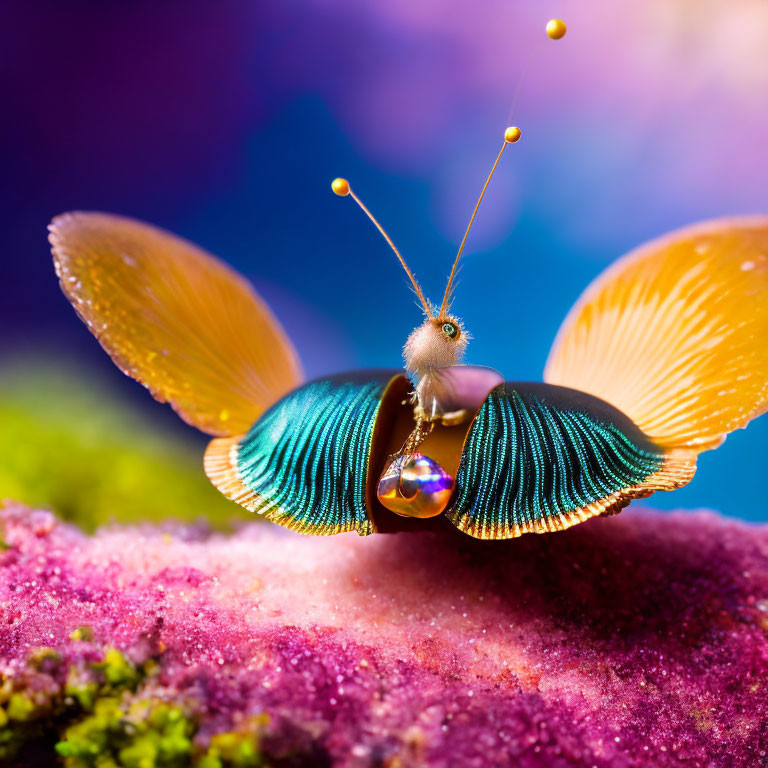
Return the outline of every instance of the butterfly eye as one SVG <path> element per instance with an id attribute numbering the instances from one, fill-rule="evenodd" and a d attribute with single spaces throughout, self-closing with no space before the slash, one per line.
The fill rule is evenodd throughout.
<path id="1" fill-rule="evenodd" d="M 442 331 L 447 337 L 451 339 L 455 339 L 458 335 L 459 331 L 456 325 L 449 322 L 447 322 L 442 325 Z"/>

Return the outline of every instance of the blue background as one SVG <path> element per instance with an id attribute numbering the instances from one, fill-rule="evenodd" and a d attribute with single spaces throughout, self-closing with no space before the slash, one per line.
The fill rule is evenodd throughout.
<path id="1" fill-rule="evenodd" d="M 523 139 L 506 153 L 469 242 L 455 306 L 474 337 L 467 361 L 496 367 L 510 379 L 538 379 L 559 323 L 588 282 L 623 252 L 670 229 L 713 216 L 768 212 L 765 136 L 768 132 L 768 25 L 758 4 L 740 1 L 692 15 L 693 3 L 664 0 L 632 0 L 607 10 L 594 1 L 410 3 L 379 0 L 293 0 L 117 3 L 104 1 L 79 3 L 5 2 L 0 9 L 0 72 L 4 109 L 1 123 L 0 258 L 2 354 L 50 349 L 82 368 L 84 388 L 92 376 L 105 376 L 118 391 L 156 414 L 161 427 L 204 440 L 116 371 L 58 291 L 44 234 L 50 217 L 68 209 L 107 210 L 151 221 L 197 242 L 243 271 L 267 299 L 296 342 L 309 377 L 352 368 L 399 366 L 402 343 L 420 316 L 400 269 L 382 239 L 352 203 L 330 194 L 330 179 L 346 175 L 398 244 L 431 298 L 439 300 L 453 255 L 508 121 L 523 127 Z M 688 488 L 643 502 L 659 508 L 708 507 L 751 520 L 768 520 L 768 419 L 761 419 L 700 459 L 700 471 Z M 542 27 L 552 14 L 568 20 L 569 34 L 558 44 L 546 39 Z"/>

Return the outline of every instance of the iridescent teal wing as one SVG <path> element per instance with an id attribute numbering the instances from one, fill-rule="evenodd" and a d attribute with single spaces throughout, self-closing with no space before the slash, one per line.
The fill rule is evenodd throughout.
<path id="1" fill-rule="evenodd" d="M 394 372 L 366 372 L 364 377 L 357 380 L 349 376 L 314 381 L 292 392 L 269 409 L 244 436 L 213 440 L 206 452 L 205 468 L 209 478 L 225 495 L 250 510 L 286 527 L 306 534 L 332 534 L 355 530 L 363 536 L 374 531 L 366 496 L 374 429 L 381 401 Z"/>
<path id="2" fill-rule="evenodd" d="M 654 490 L 669 490 L 687 483 L 696 465 L 667 456 L 622 413 L 598 398 L 567 388 L 543 384 L 506 383 L 493 391 L 482 405 L 468 433 L 456 478 L 456 494 L 446 514 L 456 527 L 475 538 L 506 539 L 530 532 L 540 533 L 561 530 L 597 515 L 618 512 L 634 498 L 650 495 Z"/>

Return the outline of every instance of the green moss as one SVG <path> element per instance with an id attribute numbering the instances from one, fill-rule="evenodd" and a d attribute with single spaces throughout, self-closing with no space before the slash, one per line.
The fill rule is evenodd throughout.
<path id="1" fill-rule="evenodd" d="M 55 722 L 65 723 L 75 718 L 89 718 L 93 716 L 97 722 L 104 718 L 114 702 L 135 691 L 148 674 L 145 667 L 137 668 L 117 649 L 107 649 L 102 661 L 91 665 L 73 665 L 67 672 L 67 680 L 63 687 L 55 684 L 63 659 L 59 653 L 49 648 L 39 648 L 32 651 L 27 659 L 30 687 L 37 692 L 29 693 L 24 690 L 25 680 L 23 674 L 12 681 L 5 679 L 0 690 L 0 760 L 11 758 L 20 746 L 37 738 Z M 42 676 L 48 675 L 49 686 L 37 686 Z M 56 677 L 49 677 L 55 671 Z"/>
<path id="2" fill-rule="evenodd" d="M 64 689 L 65 695 L 74 701 L 84 710 L 88 711 L 92 710 L 99 690 L 99 685 L 95 682 L 90 680 L 84 679 L 79 670 L 70 670 Z"/>
<path id="3" fill-rule="evenodd" d="M 194 764 L 199 768 L 257 768 L 265 763 L 259 746 L 262 734 L 269 720 L 266 715 L 251 718 L 239 731 L 216 734 L 211 737 L 209 748 Z"/>
<path id="4" fill-rule="evenodd" d="M 73 662 L 53 648 L 41 647 L 30 651 L 26 664 L 12 678 L 0 677 L 0 765 L 12 765 L 30 745 L 35 745 L 37 755 L 49 748 L 69 768 L 181 768 L 186 765 L 204 768 L 258 768 L 272 764 L 262 751 L 263 735 L 270 721 L 266 715 L 249 717 L 233 731 L 215 734 L 204 744 L 197 741 L 199 718 L 193 698 L 176 703 L 165 700 L 159 682 L 159 664 L 157 659 L 148 659 L 138 666 L 116 648 L 106 648 L 100 661 L 93 663 L 81 659 Z M 92 631 L 84 625 L 71 634 L 75 642 L 92 642 Z"/>
<path id="5" fill-rule="evenodd" d="M 146 768 L 172 768 L 188 764 L 192 748 L 191 737 L 195 730 L 193 721 L 177 706 L 134 692 L 150 680 L 150 672 L 157 668 L 151 662 L 136 668 L 117 648 L 106 649 L 102 661 L 89 665 L 77 664 L 68 670 L 66 684 L 60 688 L 53 686 L 45 693 L 32 694 L 14 688 L 7 679 L 0 688 L 0 717 L 0 760 L 11 759 L 23 744 L 39 738 L 42 732 L 57 728 L 62 736 L 55 750 L 68 766 Z M 28 665 L 33 686 L 39 671 L 63 662 L 60 655 L 47 648 L 40 648 L 29 654 Z M 14 687 L 25 685 L 24 677 L 14 679 Z"/>
<path id="6" fill-rule="evenodd" d="M 135 691 L 143 680 L 149 676 L 150 670 L 155 668 L 151 660 L 137 669 L 124 655 L 114 648 L 106 650 L 102 661 L 94 663 L 89 668 L 73 667 L 69 670 L 64 688 L 64 694 L 78 704 L 80 708 L 87 712 L 91 712 L 100 697 L 109 697 L 125 691 Z"/>
<path id="7" fill-rule="evenodd" d="M 11 696 L 6 708 L 6 713 L 8 720 L 13 721 L 25 722 L 32 718 L 36 710 L 35 702 L 28 696 L 22 693 L 14 693 Z"/>
<path id="8" fill-rule="evenodd" d="M 68 683 L 63 690 L 39 701 L 20 691 L 9 693 L 4 685 L 4 708 L 0 707 L 0 761 L 10 761 L 24 744 L 41 738 L 41 734 L 58 731 L 60 738 L 53 749 L 67 768 L 181 768 L 192 765 L 198 768 L 258 768 L 269 763 L 260 750 L 261 739 L 269 721 L 266 715 L 250 717 L 236 731 L 214 734 L 203 751 L 193 740 L 197 730 L 197 718 L 194 709 L 165 701 L 158 697 L 156 689 L 149 694 L 144 670 L 133 667 L 122 654 L 113 649 L 106 652 L 104 661 L 78 672 L 97 676 L 90 682 Z M 76 670 L 70 670 L 70 678 L 77 679 Z"/>
<path id="9" fill-rule="evenodd" d="M 11 764 L 10 761 L 24 743 L 39 737 L 40 731 L 40 718 L 50 713 L 50 701 L 43 694 L 35 698 L 30 694 L 19 691 L 14 691 L 8 695 L 3 702 L 4 706 L 0 710 L 0 764 Z"/>
<path id="10" fill-rule="evenodd" d="M 59 755 L 67 759 L 67 764 L 74 766 L 86 766 L 95 765 L 100 755 L 106 755 L 109 743 L 115 733 L 121 733 L 122 709 L 118 697 L 109 697 L 98 700 L 93 709 L 93 713 L 66 729 L 63 740 L 56 744 L 56 750 Z"/>
<path id="11" fill-rule="evenodd" d="M 122 403 L 87 371 L 73 371 L 50 362 L 43 366 L 28 361 L 11 364 L 3 360 L 0 383 L 0 486 L 3 498 L 11 498 L 32 506 L 53 508 L 60 517 L 74 521 L 87 530 L 107 522 L 155 521 L 168 518 L 187 520 L 206 518 L 219 527 L 234 519 L 253 519 L 249 514 L 219 494 L 206 479 L 202 466 L 203 441 L 197 442 L 191 432 L 188 441 L 161 431 L 144 412 Z"/>
<path id="12" fill-rule="evenodd" d="M 69 638 L 75 641 L 82 642 L 91 642 L 93 639 L 93 633 L 90 627 L 84 625 L 78 627 L 70 633 Z"/>
<path id="13" fill-rule="evenodd" d="M 152 698 L 124 696 L 101 697 L 91 712 L 66 728 L 55 749 L 67 768 L 103 768 L 108 765 L 117 768 L 179 768 L 190 765 L 200 768 L 257 768 L 265 764 L 259 746 L 260 737 L 268 721 L 265 716 L 252 718 L 238 731 L 213 735 L 207 750 L 202 755 L 192 742 L 196 727 L 195 719 L 179 706 Z"/>
<path id="14" fill-rule="evenodd" d="M 133 690 L 138 684 L 142 676 L 127 659 L 124 655 L 114 648 L 109 648 L 105 654 L 104 661 L 95 665 L 95 669 L 99 671 L 103 676 L 105 682 L 110 688 L 119 690 L 126 688 Z"/>
<path id="15" fill-rule="evenodd" d="M 62 658 L 59 652 L 52 648 L 43 647 L 32 650 L 26 662 L 34 668 L 40 670 L 56 666 L 61 663 Z"/>
<path id="16" fill-rule="evenodd" d="M 68 768 L 101 768 L 106 765 L 122 766 L 129 768 L 178 768 L 190 764 L 194 725 L 178 706 L 155 700 L 133 701 L 107 696 L 96 702 L 93 712 L 66 729 L 64 737 L 55 747 Z"/>

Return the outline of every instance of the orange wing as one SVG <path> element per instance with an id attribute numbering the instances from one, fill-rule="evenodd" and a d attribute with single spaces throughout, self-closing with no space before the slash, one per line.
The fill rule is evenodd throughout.
<path id="1" fill-rule="evenodd" d="M 545 371 L 545 381 L 580 389 L 606 400 L 626 413 L 640 428 L 662 446 L 698 452 L 718 446 L 727 434 L 768 409 L 768 217 L 717 220 L 675 232 L 636 250 L 612 266 L 590 286 L 564 322 L 552 350 Z"/>
<path id="2" fill-rule="evenodd" d="M 54 219 L 49 228 L 56 270 L 64 293 L 119 368 L 146 386 L 157 400 L 170 403 L 185 421 L 212 435 L 231 435 L 245 432 L 267 407 L 303 380 L 296 352 L 277 320 L 246 280 L 223 263 L 187 241 L 149 225 L 121 217 L 97 213 L 68 213 Z"/>

